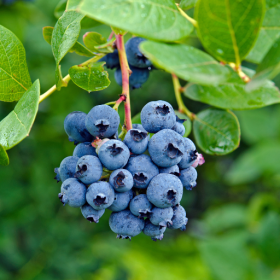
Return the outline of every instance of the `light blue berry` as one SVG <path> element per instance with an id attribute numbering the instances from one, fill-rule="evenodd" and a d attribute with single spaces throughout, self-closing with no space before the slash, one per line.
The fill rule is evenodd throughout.
<path id="1" fill-rule="evenodd" d="M 198 156 L 198 154 L 195 146 L 193 142 L 188 138 L 184 138 L 184 144 L 185 152 L 181 160 L 178 165 L 180 169 L 185 169 L 191 166 L 196 160 Z"/>
<path id="2" fill-rule="evenodd" d="M 133 188 L 133 184 L 134 184 L 132 175 L 128 170 L 124 169 L 117 169 L 111 173 L 109 180 L 109 182 L 116 192 L 126 192 Z"/>
<path id="3" fill-rule="evenodd" d="M 145 222 L 145 226 L 143 230 L 143 233 L 148 236 L 154 241 L 161 240 L 163 239 L 163 233 L 165 232 L 166 228 L 166 227 L 157 226 L 153 224 L 148 220 L 150 219 L 146 219 Z"/>
<path id="4" fill-rule="evenodd" d="M 124 210 L 128 207 L 130 202 L 133 197 L 133 193 L 134 194 L 132 190 L 129 191 L 120 193 L 115 193 L 115 196 L 113 204 L 108 208 L 110 210 L 114 212 L 118 212 Z"/>
<path id="5" fill-rule="evenodd" d="M 128 131 L 123 141 L 129 149 L 133 154 L 140 154 L 144 153 L 147 149 L 149 140 L 148 139 L 148 135 L 147 133 L 140 130 L 134 129 L 132 129 Z"/>
<path id="6" fill-rule="evenodd" d="M 58 180 L 57 181 L 61 180 L 63 183 L 66 179 L 70 178 L 74 178 L 76 170 L 76 166 L 79 159 L 78 157 L 73 156 L 69 156 L 62 160 L 62 161 L 59 168 L 55 168 L 54 172 L 58 175 L 54 178 Z"/>
<path id="7" fill-rule="evenodd" d="M 99 220 L 105 212 L 105 209 L 100 210 L 96 210 L 91 207 L 90 205 L 86 204 L 85 205 L 81 207 L 81 210 L 82 214 L 88 221 L 98 223 L 99 221 Z"/>
<path id="8" fill-rule="evenodd" d="M 165 168 L 161 168 L 159 169 L 160 173 L 164 173 L 171 174 L 177 176 L 181 175 L 180 174 L 180 171 L 178 165 L 176 165 L 169 167 Z"/>
<path id="9" fill-rule="evenodd" d="M 152 212 L 152 210 L 151 212 L 153 206 L 152 205 L 149 201 L 146 195 L 147 194 L 140 194 L 133 198 L 130 203 L 129 208 L 133 215 L 138 216 L 136 217 L 143 218 L 147 217 L 149 218 Z"/>
<path id="10" fill-rule="evenodd" d="M 188 219 L 186 216 L 186 212 L 184 208 L 180 205 L 173 207 L 173 211 L 172 224 L 170 224 L 169 223 L 168 228 L 173 229 L 178 229 L 180 228 L 183 232 L 186 228 L 186 225 L 188 221 Z"/>
<path id="11" fill-rule="evenodd" d="M 73 156 L 80 157 L 87 155 L 90 155 L 97 156 L 96 151 L 96 150 L 91 144 L 91 142 L 84 142 L 86 143 L 81 143 L 76 146 L 73 152 Z"/>
<path id="12" fill-rule="evenodd" d="M 158 225 L 163 227 L 167 227 L 167 226 L 172 224 L 172 222 L 171 220 L 173 216 L 173 211 L 172 207 L 162 208 L 158 208 L 156 207 L 152 209 L 152 213 L 149 219 L 150 219 L 151 223 L 155 225 Z"/>
<path id="13" fill-rule="evenodd" d="M 191 166 L 189 168 L 181 170 L 180 173 L 179 179 L 180 179 L 184 187 L 188 190 L 192 190 L 192 188 L 196 187 L 197 183 L 196 182 L 197 176 L 197 172 L 195 168 Z"/>

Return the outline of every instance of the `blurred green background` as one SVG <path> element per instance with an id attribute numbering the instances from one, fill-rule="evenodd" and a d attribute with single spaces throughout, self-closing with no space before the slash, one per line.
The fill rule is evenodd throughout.
<path id="1" fill-rule="evenodd" d="M 240 148 L 232 154 L 221 157 L 205 156 L 206 162 L 202 167 L 198 167 L 198 186 L 191 192 L 185 191 L 182 203 L 186 210 L 189 221 L 186 232 L 167 230 L 163 241 L 155 242 L 142 234 L 129 241 L 116 239 L 108 226 L 109 210 L 98 224 L 91 224 L 81 216 L 80 210 L 62 206 L 57 197 L 60 187 L 53 178 L 55 175 L 53 169 L 58 166 L 63 158 L 72 154 L 74 147 L 68 140 L 63 128 L 63 122 L 66 115 L 75 110 L 87 112 L 95 105 L 116 100 L 122 89 L 114 82 L 113 71 L 108 71 L 112 82 L 109 88 L 100 92 L 88 93 L 80 89 L 70 82 L 69 87 L 55 93 L 40 105 L 39 112 L 30 136 L 9 152 L 11 164 L 7 167 L 0 167 L 0 279 L 41 280 L 57 279 L 78 280 L 84 279 L 105 280 L 140 280 L 145 279 L 174 280 L 280 280 L 280 109 L 279 105 L 253 111 L 236 112 L 241 123 L 242 135 Z M 55 64 L 50 47 L 44 40 L 42 34 L 42 26 L 54 26 L 56 21 L 53 12 L 58 0 L 38 0 L 32 3 L 18 2 L 10 6 L 0 6 L 0 23 L 14 32 L 20 39 L 26 48 L 28 65 L 33 81 L 39 77 L 43 93 L 54 84 L 54 74 Z M 146 103 L 152 100 L 162 99 L 168 101 L 177 109 L 170 75 L 161 71 L 153 71 L 148 82 L 139 90 L 132 91 L 131 98 L 133 115 L 137 114 Z M 65 75 L 69 67 L 86 59 L 69 53 L 63 61 L 62 67 Z M 0 103 L 0 119 L 4 118 L 16 104 Z M 190 110 L 197 112 L 208 106 L 203 104 L 185 100 Z M 108 27 L 100 26 L 93 29 L 107 37 L 111 31 Z M 195 46 L 202 48 L 196 38 L 187 41 Z"/>

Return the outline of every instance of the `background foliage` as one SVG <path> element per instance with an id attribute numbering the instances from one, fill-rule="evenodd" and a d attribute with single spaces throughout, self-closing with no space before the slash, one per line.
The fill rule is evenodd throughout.
<path id="1" fill-rule="evenodd" d="M 0 167 L 0 279 L 42 280 L 57 279 L 100 279 L 105 280 L 131 279 L 136 280 L 140 279 L 237 280 L 243 279 L 262 280 L 275 280 L 280 278 L 280 174 L 280 128 L 279 124 L 280 106 L 276 105 L 252 111 L 235 112 L 240 121 L 242 135 L 240 147 L 235 152 L 223 157 L 206 156 L 206 164 L 199 168 L 198 187 L 184 196 L 182 204 L 186 209 L 189 222 L 186 232 L 167 231 L 163 240 L 156 243 L 143 235 L 137 236 L 130 242 L 123 240 L 117 240 L 108 225 L 109 211 L 100 221 L 99 225 L 89 224 L 81 215 L 80 210 L 67 207 L 63 208 L 57 197 L 60 187 L 54 180 L 53 168 L 59 165 L 61 160 L 72 153 L 74 146 L 68 141 L 63 129 L 64 118 L 70 112 L 76 110 L 87 112 L 95 105 L 115 100 L 121 89 L 111 78 L 111 86 L 103 91 L 89 94 L 70 82 L 69 86 L 58 92 L 40 104 L 38 116 L 29 137 L 15 148 L 9 151 L 10 167 Z M 55 83 L 54 70 L 56 66 L 50 46 L 44 41 L 42 34 L 42 26 L 54 26 L 57 19 L 52 15 L 58 1 L 54 0 L 38 0 L 33 3 L 18 2 L 10 6 L 0 6 L 0 24 L 14 32 L 25 46 L 27 54 L 27 62 L 32 82 L 39 78 L 43 92 Z M 131 93 L 132 115 L 137 114 L 148 101 L 161 99 L 168 101 L 176 108 L 176 104 L 170 75 L 162 71 L 153 71 L 149 80 L 142 88 Z M 63 60 L 63 73 L 73 65 L 81 63 L 84 59 L 74 54 L 67 54 Z M 0 103 L 0 120 L 14 109 L 15 103 Z M 195 113 L 207 108 L 205 104 L 188 100 L 187 105 Z M 107 37 L 110 33 L 110 28 L 100 25 L 91 29 Z M 252 61 L 256 60 L 257 46 L 248 54 Z M 201 48 L 196 38 L 188 40 L 188 44 Z M 267 2 L 267 10 L 275 9 L 271 0 Z M 196 1 L 183 1 L 188 6 Z M 280 85 L 276 77 L 276 86 Z M 109 71 L 109 78 L 114 73 Z M 186 95 L 192 95 L 190 90 Z"/>

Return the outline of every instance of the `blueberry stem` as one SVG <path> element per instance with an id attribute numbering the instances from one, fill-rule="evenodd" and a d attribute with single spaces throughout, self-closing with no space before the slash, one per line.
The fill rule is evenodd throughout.
<path id="1" fill-rule="evenodd" d="M 192 18 L 189 16 L 180 8 L 178 3 L 176 3 L 176 5 L 178 9 L 182 16 L 186 18 L 194 27 L 197 27 L 198 26 L 197 21 Z"/>
<path id="2" fill-rule="evenodd" d="M 236 71 L 240 78 L 244 80 L 244 82 L 248 83 L 248 82 L 252 81 L 251 80 L 241 69 L 240 65 L 234 64 L 236 63 L 229 63 L 229 66 L 235 71 Z"/>
<path id="3" fill-rule="evenodd" d="M 128 131 L 133 128 L 132 127 L 131 114 L 130 102 L 129 85 L 129 76 L 131 71 L 129 67 L 125 50 L 124 43 L 123 35 L 119 34 L 115 34 L 119 57 L 122 75 L 122 94 L 125 98 L 124 104 L 125 110 L 125 122 L 126 130 Z"/>
<path id="4" fill-rule="evenodd" d="M 182 88 L 179 81 L 178 77 L 174 74 L 172 74 L 172 80 L 173 82 L 175 95 L 177 103 L 179 108 L 179 112 L 186 114 L 190 119 L 192 121 L 195 119 L 196 115 L 187 109 L 187 108 L 184 103 L 182 99 L 181 92 L 181 88 Z"/>
<path id="5" fill-rule="evenodd" d="M 115 102 L 115 106 L 114 104 L 113 109 L 116 109 L 114 110 L 118 111 L 118 108 L 121 103 L 126 100 L 126 97 L 123 95 L 121 95 L 119 99 L 116 101 Z"/>
<path id="6" fill-rule="evenodd" d="M 40 95 L 39 102 L 40 103 L 48 97 L 54 92 L 58 89 L 57 88 L 55 84 L 53 87 L 52 87 L 47 91 L 44 94 Z M 84 66 L 89 64 L 90 63 L 95 62 L 99 60 L 106 55 L 104 54 L 98 54 L 92 58 L 80 64 L 79 66 Z M 71 79 L 69 74 L 63 78 L 63 82 L 67 84 L 66 85 L 67 87 L 68 83 Z"/>
<path id="7" fill-rule="evenodd" d="M 115 105 L 116 103 L 116 101 L 114 101 L 110 102 L 104 104 L 110 106 L 111 105 Z"/>

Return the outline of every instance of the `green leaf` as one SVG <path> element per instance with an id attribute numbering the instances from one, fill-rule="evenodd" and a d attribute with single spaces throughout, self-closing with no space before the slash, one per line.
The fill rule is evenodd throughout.
<path id="1" fill-rule="evenodd" d="M 92 28 L 96 26 L 103 24 L 99 22 L 92 19 L 88 17 L 84 17 L 81 22 L 81 28 L 83 29 L 87 29 Z"/>
<path id="2" fill-rule="evenodd" d="M 272 79 L 280 73 L 280 37 L 273 45 L 260 64 L 257 69 L 256 74 L 251 81 L 246 86 L 247 91 L 251 91 L 259 87 L 265 83 L 267 79 Z"/>
<path id="3" fill-rule="evenodd" d="M 237 110 L 244 110 L 260 108 L 266 106 L 280 102 L 280 91 L 276 88 L 272 82 L 266 80 L 264 85 L 252 91 L 248 92 L 246 90 L 246 84 L 238 75 L 234 70 L 230 69 L 231 73 L 231 78 L 227 81 L 216 86 L 203 86 L 195 84 L 189 84 L 186 88 L 184 92 L 185 96 L 193 100 L 202 102 L 219 108 Z"/>
<path id="4" fill-rule="evenodd" d="M 196 4 L 198 0 L 183 0 L 179 3 L 181 4 L 179 5 L 181 9 L 186 10 L 193 8 Z"/>
<path id="5" fill-rule="evenodd" d="M 73 52 L 77 53 L 78 55 L 91 57 L 94 56 L 94 53 L 93 53 L 88 49 L 80 43 L 78 42 L 74 43 L 76 44 L 68 51 L 72 53 Z M 52 27 L 47 26 L 43 28 L 43 36 L 46 42 L 50 44 L 51 46 L 51 41 L 52 35 L 54 28 Z"/>
<path id="6" fill-rule="evenodd" d="M 63 15 L 57 22 L 54 28 L 52 38 L 51 44 L 53 53 L 56 61 L 56 80 L 57 90 L 60 90 L 62 86 L 66 86 L 62 79 L 61 70 L 59 65 L 64 56 L 68 53 L 75 44 L 79 36 L 81 27 L 80 23 L 84 16 L 74 11 L 66 11 Z"/>
<path id="7" fill-rule="evenodd" d="M 141 0 L 143 1 L 135 0 L 94 0 L 96 1 L 88 0 L 84 0 L 80 2 L 77 11 L 78 11 L 96 20 L 112 26 L 118 28 L 128 31 L 134 34 L 153 39 L 165 41 L 173 41 L 178 40 L 187 36 L 192 32 L 193 28 L 192 24 L 181 15 L 175 4 L 174 0 Z"/>
<path id="8" fill-rule="evenodd" d="M 67 10 L 75 10 L 79 7 L 78 6 L 81 1 L 82 0 L 68 0 L 67 3 L 66 11 Z"/>
<path id="9" fill-rule="evenodd" d="M 279 19 L 280 9 L 280 0 L 275 0 L 268 4 L 266 0 L 267 8 L 263 22 L 259 35 L 255 44 L 253 48 L 245 59 L 254 63 L 260 63 L 263 59 L 276 40 L 280 37 L 280 23 Z"/>
<path id="10" fill-rule="evenodd" d="M 38 110 L 40 91 L 40 84 L 38 79 L 33 84 L 24 94 L 15 107 L 13 111 L 0 122 L 0 132 L 1 130 L 0 139 L 0 145 L 2 145 L 5 150 L 11 149 L 14 146 L 20 142 L 26 137 L 28 136 L 35 119 Z"/>
<path id="11" fill-rule="evenodd" d="M 168 72 L 176 74 L 179 77 L 185 80 L 196 83 L 207 85 L 215 85 L 227 80 L 227 77 L 230 73 L 227 67 L 223 66 L 207 54 L 193 47 L 181 44 L 169 44 L 147 41 L 140 44 L 140 48 L 145 55 L 159 68 L 161 68 Z"/>
<path id="12" fill-rule="evenodd" d="M 191 132 L 192 128 L 192 124 L 190 119 L 185 114 L 181 113 L 180 112 L 175 110 L 175 114 L 181 119 L 185 119 L 186 120 L 183 124 L 185 128 L 185 135 L 184 133 L 183 137 L 187 137 Z"/>
<path id="13" fill-rule="evenodd" d="M 72 81 L 78 86 L 88 91 L 89 92 L 102 90 L 106 88 L 110 85 L 110 81 L 108 78 L 108 72 L 104 70 L 103 65 L 106 63 L 102 62 L 98 62 L 94 63 L 91 63 L 85 66 L 81 66 L 77 65 L 70 68 L 69 71 L 70 76 Z"/>
<path id="14" fill-rule="evenodd" d="M 240 155 L 233 163 L 225 178 L 230 185 L 243 184 L 250 183 L 255 181 L 266 172 L 270 174 L 279 174 L 280 164 L 279 158 L 280 156 L 280 142 L 267 141 L 254 146 Z"/>
<path id="15" fill-rule="evenodd" d="M 54 12 L 54 16 L 57 18 L 60 18 L 63 14 L 66 9 L 67 0 L 61 0 L 57 5 L 55 8 Z"/>
<path id="16" fill-rule="evenodd" d="M 242 60 L 248 53 L 253 46 L 257 38 L 261 25 L 265 10 L 264 1 L 262 0 L 239 1 L 233 0 L 199 0 L 196 6 L 195 13 L 195 18 L 198 23 L 198 33 L 203 45 L 207 50 L 211 54 L 219 60 L 225 62 L 234 62 L 238 65 L 240 65 Z"/>
<path id="17" fill-rule="evenodd" d="M 194 135 L 197 144 L 200 148 L 202 150 L 208 154 L 215 155 L 224 155 L 230 153 L 236 149 L 239 145 L 240 141 L 240 129 L 239 125 L 238 120 L 232 112 L 211 108 L 200 112 L 196 117 L 194 121 L 193 126 Z"/>
<path id="18" fill-rule="evenodd" d="M 108 43 L 106 38 L 102 37 L 102 35 L 96 32 L 86 32 L 88 33 L 84 34 L 83 39 L 84 43 L 88 49 L 94 52 L 101 52 L 108 53 L 113 52 L 113 51 L 112 47 L 108 46 L 103 48 L 102 45 L 107 45 L 107 43 Z M 113 38 L 113 40 L 112 43 L 114 40 Z"/>
<path id="19" fill-rule="evenodd" d="M 135 124 L 141 124 L 141 113 L 139 113 L 135 115 L 132 119 L 132 123 Z"/>
<path id="20" fill-rule="evenodd" d="M 0 55 L 1 59 L 0 70 L 0 101 L 11 102 L 19 100 L 24 93 L 31 85 L 31 81 L 27 66 L 25 50 L 22 44 L 19 40 L 11 31 L 0 25 Z"/>
<path id="21" fill-rule="evenodd" d="M 9 158 L 7 153 L 3 147 L 4 146 L 0 145 L 0 165 L 5 166 L 9 165 Z"/>

